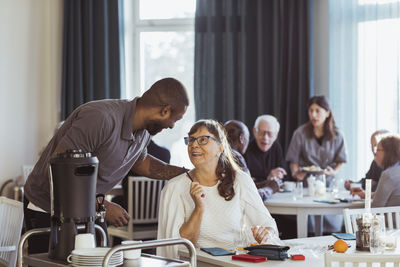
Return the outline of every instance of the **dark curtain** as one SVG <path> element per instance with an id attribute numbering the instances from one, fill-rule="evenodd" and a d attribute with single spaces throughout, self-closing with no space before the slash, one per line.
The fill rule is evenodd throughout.
<path id="1" fill-rule="evenodd" d="M 61 119 L 64 120 L 75 108 L 84 103 L 89 101 L 108 98 L 121 98 L 121 64 L 123 56 L 122 38 L 123 34 L 122 25 L 122 8 L 120 0 L 64 0 L 64 26 L 62 91 L 61 102 L 62 110 Z"/>
<path id="2" fill-rule="evenodd" d="M 252 1 L 244 0 L 198 0 L 197 5 L 195 23 L 195 70 L 194 85 L 196 104 L 196 113 L 197 119 L 206 118 L 213 118 L 223 122 L 232 119 L 237 119 L 246 123 L 252 129 L 255 119 L 262 114 L 270 114 L 276 116 L 281 124 L 279 140 L 285 150 L 289 144 L 293 131 L 308 119 L 306 103 L 310 95 L 311 57 L 310 53 L 311 37 L 310 21 L 312 12 L 311 0 L 257 0 Z"/>

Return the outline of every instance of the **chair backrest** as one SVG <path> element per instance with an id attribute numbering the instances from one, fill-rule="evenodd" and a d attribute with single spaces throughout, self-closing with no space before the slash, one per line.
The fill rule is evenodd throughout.
<path id="1" fill-rule="evenodd" d="M 23 204 L 21 202 L 3 197 L 0 197 L 0 263 L 9 266 L 16 266 L 17 252 L 18 245 L 21 235 L 22 228 L 23 222 Z"/>
<path id="2" fill-rule="evenodd" d="M 371 208 L 371 214 L 380 214 L 385 216 L 386 226 L 386 230 L 400 229 L 400 206 L 395 206 L 391 207 L 387 207 Z M 364 213 L 366 209 L 345 209 L 343 210 L 345 226 L 346 233 L 355 233 L 358 229 L 357 222 L 356 224 L 356 219 Z"/>
<path id="3" fill-rule="evenodd" d="M 145 177 L 138 177 L 128 176 L 128 212 L 131 216 L 132 224 L 141 224 L 158 223 L 158 216 L 159 202 L 161 191 L 165 183 L 165 180 L 156 180 Z"/>
<path id="4" fill-rule="evenodd" d="M 329 252 L 325 254 L 325 267 L 340 266 L 340 267 L 347 266 L 345 267 L 352 266 L 356 267 L 361 266 L 368 266 L 368 267 L 372 266 L 376 267 L 377 266 L 383 267 L 387 266 L 400 267 L 400 255 L 388 254 L 363 254 L 365 253 L 356 254 L 334 253 Z"/>

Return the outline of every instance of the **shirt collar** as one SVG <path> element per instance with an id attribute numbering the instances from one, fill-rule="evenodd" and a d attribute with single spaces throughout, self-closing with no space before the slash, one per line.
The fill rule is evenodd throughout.
<path id="1" fill-rule="evenodd" d="M 134 140 L 133 127 L 133 121 L 136 109 L 136 105 L 137 101 L 139 98 L 137 97 L 132 100 L 133 101 L 128 102 L 128 104 L 125 111 L 122 128 L 122 138 L 126 140 Z"/>

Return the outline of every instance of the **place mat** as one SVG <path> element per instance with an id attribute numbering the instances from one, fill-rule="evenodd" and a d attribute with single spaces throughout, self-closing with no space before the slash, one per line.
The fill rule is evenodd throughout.
<path id="1" fill-rule="evenodd" d="M 332 233 L 332 237 L 333 236 L 339 239 L 348 240 L 356 240 L 356 236 L 354 234 L 348 233 Z"/>
<path id="2" fill-rule="evenodd" d="M 341 202 L 338 200 L 314 200 L 312 201 L 321 203 L 330 204 L 337 204 Z"/>

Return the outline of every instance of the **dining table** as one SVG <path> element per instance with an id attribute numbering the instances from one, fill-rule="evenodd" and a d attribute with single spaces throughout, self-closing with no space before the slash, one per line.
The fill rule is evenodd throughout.
<path id="1" fill-rule="evenodd" d="M 315 215 L 315 236 L 321 236 L 323 232 L 323 215 L 343 214 L 343 209 L 347 208 L 351 209 L 364 207 L 364 201 L 359 199 L 353 199 L 348 191 L 343 190 L 336 193 L 328 192 L 326 194 L 319 196 L 308 196 L 308 191 L 305 187 L 303 197 L 295 197 L 294 192 L 278 192 L 274 194 L 266 201 L 264 203 L 272 215 L 276 214 L 283 215 L 297 215 L 297 238 L 303 238 L 307 237 L 308 231 L 308 215 Z"/>
<path id="2" fill-rule="evenodd" d="M 265 262 L 260 262 L 256 263 L 234 260 L 233 261 L 232 256 L 213 256 L 197 249 L 197 267 L 213 267 L 217 266 L 232 267 L 240 267 L 260 266 L 279 267 L 324 267 L 325 263 L 324 258 L 326 253 L 338 253 L 328 247 L 334 244 L 337 238 L 331 235 L 327 236 L 323 236 L 304 238 L 282 240 L 282 244 L 291 247 L 288 251 L 288 255 L 304 255 L 305 260 L 292 260 L 291 258 L 284 260 L 268 260 Z M 373 255 L 368 251 L 360 251 L 356 250 L 356 240 L 344 240 L 348 243 L 349 247 L 345 253 L 346 254 Z M 181 260 L 187 260 L 190 254 L 184 249 L 179 249 L 179 255 Z M 397 246 L 395 250 L 386 251 L 383 253 L 400 255 L 400 246 Z M 396 236 L 397 240 L 397 244 L 399 244 L 399 231 L 397 231 Z"/>

